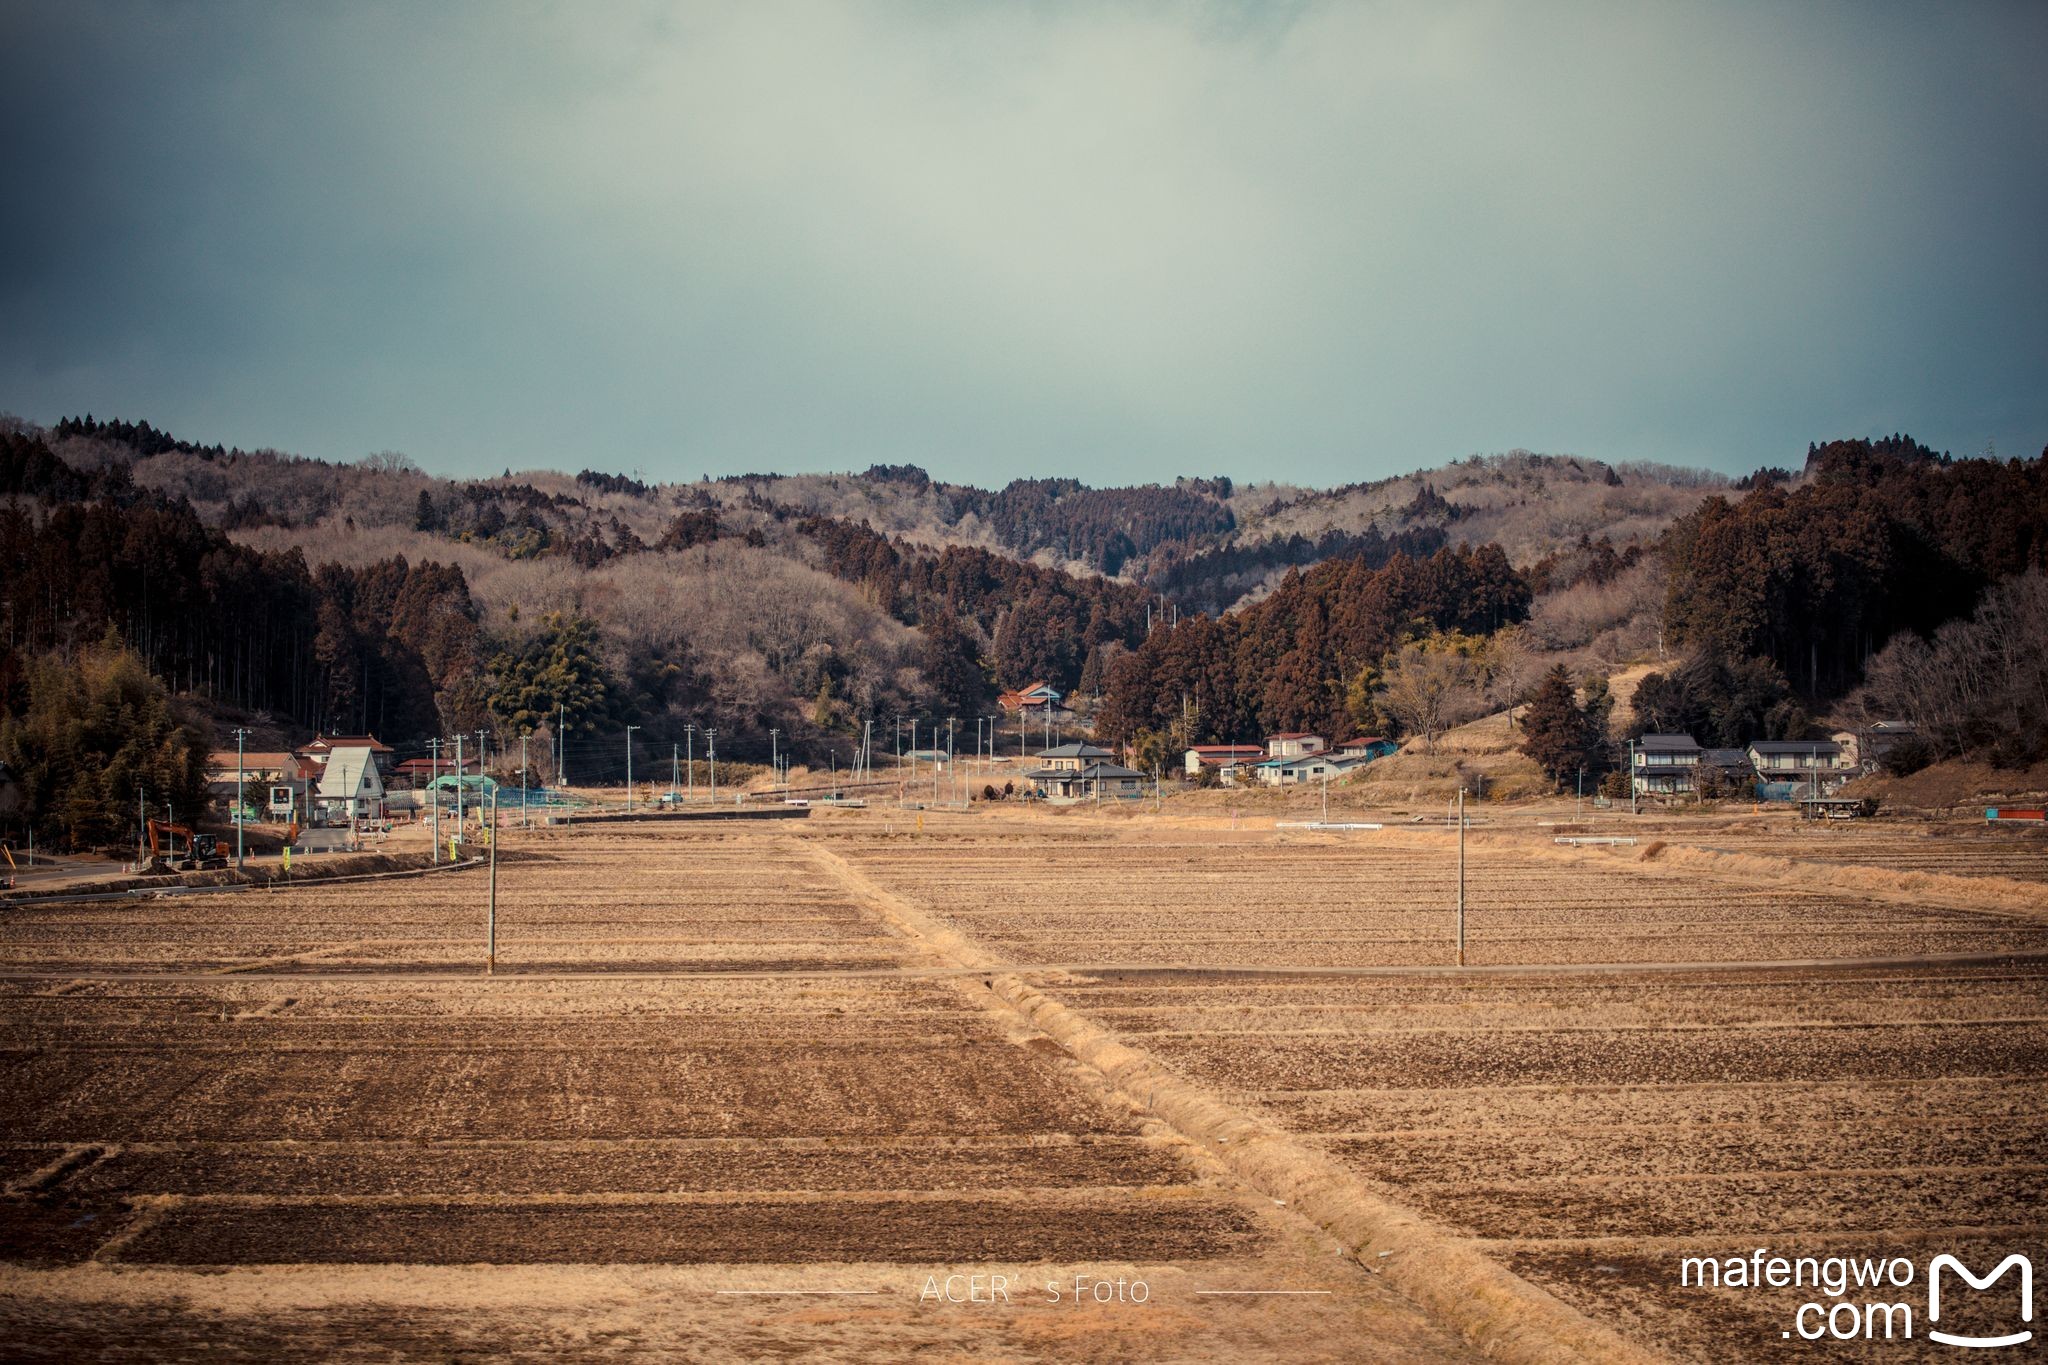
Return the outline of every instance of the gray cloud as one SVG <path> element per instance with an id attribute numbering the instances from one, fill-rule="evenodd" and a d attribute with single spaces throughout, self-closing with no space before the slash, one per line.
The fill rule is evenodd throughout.
<path id="1" fill-rule="evenodd" d="M 1510 446 L 1749 468 L 1797 460 L 1807 439 L 1904 429 L 1960 452 L 2034 453 L 2048 437 L 2047 222 L 2048 10 L 2038 6 L 1475 4 L 1249 6 L 741 3 L 674 7 L 341 7 L 44 4 L 0 11 L 0 127 L 15 207 L 0 226 L 0 405 L 43 420 L 88 409 L 148 419 L 195 437 L 341 457 L 396 446 L 442 472 L 585 464 L 671 476 L 913 460 L 955 479 L 1063 472 L 1105 483 L 1211 471 L 1329 483 Z"/>

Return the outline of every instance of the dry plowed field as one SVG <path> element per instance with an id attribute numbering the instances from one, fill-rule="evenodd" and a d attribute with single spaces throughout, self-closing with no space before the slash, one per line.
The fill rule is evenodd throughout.
<path id="1" fill-rule="evenodd" d="M 1064 967 L 1048 988 L 1068 1005 L 1235 1108 L 1315 1144 L 1380 1192 L 1651 1349 L 1701 1362 L 1768 1357 L 1782 1347 L 1800 1303 L 1835 1299 L 1814 1289 L 1704 1290 L 1679 1284 L 1681 1257 L 1751 1254 L 1929 1257 L 1948 1250 L 1981 1271 L 2048 1234 L 2048 913 L 1907 904 L 1830 886 L 1820 864 L 1780 879 L 1677 875 L 1627 856 L 1489 840 L 1468 850 L 1468 962 L 1516 970 L 1465 974 L 1384 970 L 1453 960 L 1456 852 L 1449 839 L 1386 830 L 1347 837 L 1286 836 L 1255 847 L 1223 847 L 1169 833 L 1062 850 L 1046 876 L 1021 875 L 1018 849 L 849 852 L 883 882 L 1014 961 Z M 1912 1342 L 1880 1343 L 1875 1359 L 1951 1351 L 1924 1340 L 1924 1317 Z M 1804 961 L 1813 965 L 1686 970 L 1682 964 Z M 1926 1307 L 1925 1282 L 1876 1297 Z M 1546 972 L 1531 965 L 1616 964 L 1618 968 Z"/>
<path id="2" fill-rule="evenodd" d="M 874 1357 L 936 1350 L 966 1358 L 1349 1358 L 1365 1340 L 1395 1359 L 1455 1358 L 1464 1348 L 1310 1221 L 1259 1195 L 894 928 L 788 834 L 733 829 L 509 834 L 500 871 L 498 975 L 482 976 L 486 877 L 476 870 L 392 883 L 6 910 L 0 1005 L 0 1177 L 0 1337 L 10 1358 L 184 1355 L 265 1360 L 329 1352 L 430 1359 L 479 1354 Z M 1005 1275 L 1009 1302 L 925 1302 L 928 1277 L 963 1297 L 993 1297 L 991 1280 L 945 1279 Z"/>
<path id="3" fill-rule="evenodd" d="M 483 976 L 485 874 L 139 902 L 4 909 L 0 942 L 0 1338 L 11 1357 L 336 1354 L 431 1360 L 463 1355 L 1092 1359 L 1766 1359 L 1816 1290 L 1681 1287 L 1683 1256 L 1959 1256 L 1981 1271 L 2048 1231 L 2048 920 L 2005 902 L 1928 904 L 1830 883 L 1815 853 L 1768 849 L 1792 871 L 1690 872 L 1621 852 L 1491 837 L 1468 850 L 1468 971 L 1452 968 L 1457 861 L 1448 835 L 1403 829 L 1339 836 L 979 812 L 911 824 L 877 811 L 772 827 L 659 825 L 508 834 L 500 870 L 498 973 Z M 927 1303 L 920 1291 L 953 1273 L 1006 1276 L 1009 1302 Z M 1870 1358 L 1926 1356 L 1925 1323 Z M 1880 1296 L 1926 1305 L 1923 1284 Z"/>
<path id="4" fill-rule="evenodd" d="M 1806 860 L 1825 865 L 1883 868 L 1898 872 L 1922 872 L 2048 884 L 2048 832 L 2021 826 L 1945 825 L 1926 828 L 1889 823 L 1851 823 L 1839 827 L 1802 823 L 1766 832 L 1714 833 L 1685 838 L 1686 842 L 1709 848 Z"/>
<path id="5" fill-rule="evenodd" d="M 1453 963 L 1458 860 L 1452 838 L 1393 831 L 1289 837 L 1222 845 L 1176 831 L 1155 837 L 1109 835 L 1047 855 L 1025 844 L 885 841 L 847 850 L 849 859 L 929 906 L 964 934 L 1018 964 L 1031 966 L 1394 967 Z M 1578 853 L 1495 841 L 1467 850 L 1468 962 L 1474 965 L 1676 963 L 2048 951 L 2048 914 L 2022 916 L 2003 910 L 1916 906 L 1829 887 L 1823 868 L 1807 878 L 1756 879 L 1749 885 L 1707 876 L 1662 876 L 1601 851 Z"/>

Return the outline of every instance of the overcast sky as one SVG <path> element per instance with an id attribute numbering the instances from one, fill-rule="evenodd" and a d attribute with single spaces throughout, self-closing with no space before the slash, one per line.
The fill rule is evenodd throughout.
<path id="1" fill-rule="evenodd" d="M 85 411 L 148 420 L 186 437 L 345 459 L 396 448 L 441 474 L 584 465 L 666 478 L 915 462 L 956 481 L 1067 473 L 1101 485 L 1216 472 L 1327 485 L 1510 448 L 1743 469 L 1798 461 L 1810 439 L 1906 431 L 1957 453 L 2038 454 L 2048 425 L 2048 3 L 1916 3 L 922 4 L 253 5 L 0 0 L 0 408 L 42 422 Z"/>

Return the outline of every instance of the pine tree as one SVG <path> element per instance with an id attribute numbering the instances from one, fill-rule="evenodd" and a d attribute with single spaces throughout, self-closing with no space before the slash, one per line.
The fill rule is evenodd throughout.
<path id="1" fill-rule="evenodd" d="M 1594 771 L 1599 755 L 1598 733 L 1592 716 L 1580 705 L 1569 673 L 1562 664 L 1553 667 L 1538 684 L 1523 714 L 1523 736 L 1521 748 L 1555 783 L 1562 784 L 1568 776 L 1575 777 L 1581 767 Z"/>

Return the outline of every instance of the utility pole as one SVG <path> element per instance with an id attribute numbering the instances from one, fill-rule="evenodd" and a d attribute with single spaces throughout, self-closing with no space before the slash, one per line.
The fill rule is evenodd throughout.
<path id="1" fill-rule="evenodd" d="M 676 803 L 677 792 L 680 774 L 680 746 L 672 742 L 672 765 L 671 788 L 669 796 L 671 807 Z"/>
<path id="2" fill-rule="evenodd" d="M 694 737 L 697 727 L 692 723 L 685 726 L 686 738 L 686 800 L 694 801 Z"/>
<path id="3" fill-rule="evenodd" d="M 479 740 L 479 770 L 480 776 L 486 772 L 488 764 L 487 743 L 487 730 L 481 728 L 476 732 Z"/>
<path id="4" fill-rule="evenodd" d="M 237 742 L 237 772 L 236 805 L 234 816 L 236 831 L 236 869 L 241 870 L 244 864 L 244 761 L 245 743 L 248 732 L 245 728 L 237 728 L 234 732 Z"/>
<path id="5" fill-rule="evenodd" d="M 1464 789 L 1460 787 L 1457 800 L 1458 849 L 1457 932 L 1457 964 L 1460 968 L 1466 965 L 1466 822 L 1464 806 Z"/>
<path id="6" fill-rule="evenodd" d="M 556 785 L 565 789 L 567 785 L 565 776 L 566 754 L 565 705 L 558 702 L 557 740 L 559 751 L 559 755 L 556 766 Z"/>
<path id="7" fill-rule="evenodd" d="M 709 782 L 710 800 L 714 805 L 717 800 L 715 744 L 716 729 L 706 728 L 709 771 Z"/>
<path id="8" fill-rule="evenodd" d="M 1636 765 L 1635 754 L 1635 740 L 1631 739 L 1629 743 L 1630 756 L 1629 767 L 1629 780 L 1631 804 L 1631 815 L 1638 814 L 1638 806 L 1637 783 L 1635 772 Z"/>
<path id="9" fill-rule="evenodd" d="M 771 728 L 771 772 L 778 775 L 780 770 L 779 745 L 779 728 Z"/>
<path id="10" fill-rule="evenodd" d="M 145 794 L 144 788 L 138 784 L 138 854 L 136 862 L 137 871 L 141 871 L 145 864 L 145 852 L 147 833 L 147 824 Z"/>
<path id="11" fill-rule="evenodd" d="M 462 749 L 464 737 L 459 733 L 455 736 L 456 746 L 456 757 L 455 761 L 457 784 L 456 830 L 459 838 L 463 825 L 463 800 L 466 775 Z"/>
<path id="12" fill-rule="evenodd" d="M 438 752 L 441 741 L 437 736 L 428 742 L 431 756 L 431 774 L 429 788 L 432 811 L 432 839 L 434 851 L 433 861 L 437 866 L 440 861 L 439 813 L 438 772 Z"/>
<path id="13" fill-rule="evenodd" d="M 528 768 L 528 745 L 529 733 L 522 733 L 520 737 L 521 751 L 520 769 L 521 791 L 522 829 L 530 826 L 527 772 Z"/>
<path id="14" fill-rule="evenodd" d="M 496 793 L 491 795 L 491 813 L 489 834 L 489 884 L 487 922 L 487 975 L 495 975 L 495 961 L 497 886 L 497 847 L 498 830 Z"/>
<path id="15" fill-rule="evenodd" d="M 626 813 L 631 814 L 633 793 L 632 778 L 632 745 L 631 736 L 634 731 L 641 727 L 629 724 L 625 729 L 626 751 Z"/>
<path id="16" fill-rule="evenodd" d="M 917 722 L 913 717 L 910 722 L 910 778 L 914 783 L 916 776 L 917 748 L 916 744 Z"/>

